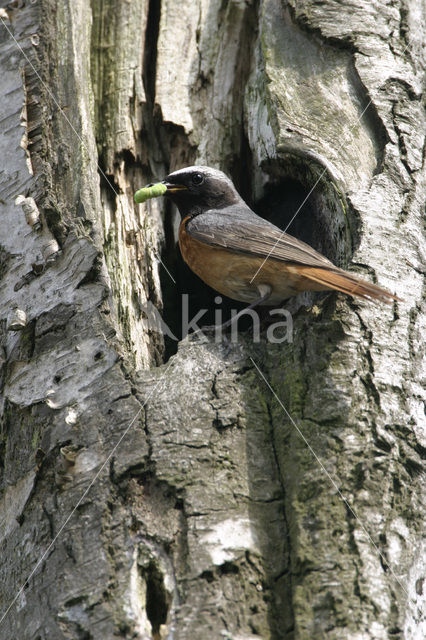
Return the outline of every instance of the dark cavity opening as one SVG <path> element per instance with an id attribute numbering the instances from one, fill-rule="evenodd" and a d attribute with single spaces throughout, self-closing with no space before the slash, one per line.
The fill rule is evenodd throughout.
<path id="1" fill-rule="evenodd" d="M 150 563 L 145 573 L 146 589 L 146 610 L 148 619 L 151 624 L 152 628 L 153 637 L 159 637 L 160 626 L 166 623 L 168 611 L 168 602 L 167 593 L 165 589 L 163 577 L 157 566 L 153 563 Z"/>
<path id="2" fill-rule="evenodd" d="M 267 219 L 290 235 L 302 240 L 327 257 L 336 265 L 345 268 L 353 249 L 352 242 L 357 236 L 357 221 L 347 204 L 337 182 L 319 162 L 308 157 L 304 158 L 285 152 L 280 157 L 270 162 L 262 168 L 268 175 L 263 197 L 257 202 L 257 213 Z"/>
<path id="3" fill-rule="evenodd" d="M 315 233 L 315 218 L 314 201 L 307 188 L 297 181 L 291 178 L 285 178 L 276 184 L 266 185 L 264 197 L 256 204 L 256 213 L 271 222 L 282 230 L 316 248 L 320 243 L 319 233 Z"/>
<path id="4" fill-rule="evenodd" d="M 156 0 L 150 0 L 149 4 L 146 30 L 145 35 L 145 47 L 143 59 L 143 81 L 146 97 L 151 106 L 153 105 L 155 92 L 156 71 L 157 49 L 157 44 L 159 32 L 160 21 L 161 3 Z"/>

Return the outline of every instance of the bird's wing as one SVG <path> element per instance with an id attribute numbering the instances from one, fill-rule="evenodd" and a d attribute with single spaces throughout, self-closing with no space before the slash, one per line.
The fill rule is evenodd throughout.
<path id="1" fill-rule="evenodd" d="M 331 269 L 337 269 L 328 259 L 320 254 L 307 244 L 285 233 L 274 225 L 256 215 L 248 207 L 236 206 L 224 209 L 202 213 L 189 220 L 186 224 L 186 231 L 192 237 L 207 244 L 262 258 L 273 258 L 277 260 L 309 266 L 325 267 Z"/>
<path id="2" fill-rule="evenodd" d="M 279 228 L 258 216 L 246 206 L 238 204 L 224 209 L 204 212 L 184 222 L 189 235 L 203 243 L 266 259 L 268 258 L 299 265 L 298 270 L 299 275 L 320 285 L 321 289 L 334 289 L 352 295 L 371 300 L 378 300 L 389 304 L 400 299 L 377 285 L 367 282 L 356 275 L 342 270 L 305 243 L 283 232 Z"/>

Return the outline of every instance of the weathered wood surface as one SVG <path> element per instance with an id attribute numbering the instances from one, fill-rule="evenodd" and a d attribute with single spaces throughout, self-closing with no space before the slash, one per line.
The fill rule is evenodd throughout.
<path id="1" fill-rule="evenodd" d="M 420 3 L 342 2 L 196 2 L 114 1 L 5 2 L 0 27 L 1 110 L 0 237 L 1 436 L 0 443 L 0 638 L 58 638 L 278 639 L 420 639 L 425 635 L 424 485 L 421 466 L 425 443 L 424 392 L 424 247 L 421 229 L 424 189 L 421 49 L 425 22 Z M 150 330 L 143 308 L 174 304 L 174 286 L 158 259 L 163 248 L 173 266 L 171 225 L 163 225 L 165 206 L 161 199 L 134 208 L 132 193 L 151 179 L 198 160 L 229 172 L 250 202 L 262 197 L 268 185 L 296 179 L 312 196 L 313 220 L 303 220 L 327 255 L 388 287 L 405 300 L 390 308 L 334 296 L 303 297 L 289 306 L 295 311 L 293 344 L 252 343 L 248 331 L 236 345 L 185 340 L 165 365 L 163 338 Z M 31 230 L 16 196 L 33 196 L 41 213 L 42 231 Z M 28 323 L 22 332 L 6 331 L 7 317 L 15 306 L 25 311 Z M 43 250 L 55 238 L 61 251 L 46 265 Z M 294 425 L 299 428 L 324 467 L 320 466 Z M 260 376 L 255 363 L 275 391 L 283 407 Z"/>

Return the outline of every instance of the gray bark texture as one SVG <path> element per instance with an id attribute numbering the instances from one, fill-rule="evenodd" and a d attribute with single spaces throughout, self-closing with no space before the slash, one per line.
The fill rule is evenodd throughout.
<path id="1" fill-rule="evenodd" d="M 425 184 L 423 86 L 424 7 L 419 0 L 90 0 L 18 0 L 0 3 L 0 416 L 0 639 L 285 640 L 420 640 L 426 637 L 424 524 L 426 512 L 423 461 L 426 442 L 424 340 L 425 333 L 423 207 Z M 175 242 L 177 215 L 163 197 L 135 207 L 133 191 L 175 169 L 195 163 L 217 166 L 229 174 L 249 204 L 283 227 L 312 189 L 311 195 L 289 229 L 338 263 L 388 288 L 402 299 L 392 305 L 372 304 L 336 294 L 304 294 L 286 304 L 293 314 L 292 341 L 270 341 L 265 328 L 258 342 L 250 326 L 235 341 L 190 335 L 179 342 L 177 352 L 150 323 L 147 309 L 158 308 L 174 330 L 179 330 L 180 296 L 192 282 L 191 304 L 214 309 L 214 295 L 184 269 Z"/>

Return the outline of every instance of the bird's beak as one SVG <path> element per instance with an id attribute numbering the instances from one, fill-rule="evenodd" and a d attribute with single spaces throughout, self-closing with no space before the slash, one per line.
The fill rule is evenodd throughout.
<path id="1" fill-rule="evenodd" d="M 179 191 L 188 190 L 188 187 L 184 185 L 179 184 L 169 183 L 166 179 L 161 182 L 166 186 L 167 190 L 168 191 L 164 194 L 167 195 L 175 193 Z"/>

